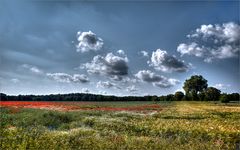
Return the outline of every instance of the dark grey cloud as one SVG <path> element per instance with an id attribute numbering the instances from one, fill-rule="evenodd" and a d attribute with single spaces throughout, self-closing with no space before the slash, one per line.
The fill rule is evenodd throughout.
<path id="1" fill-rule="evenodd" d="M 47 73 L 46 76 L 58 82 L 69 83 L 73 82 L 74 83 L 84 83 L 89 82 L 89 78 L 86 75 L 82 74 L 77 74 L 71 75 L 64 73 Z"/>
<path id="2" fill-rule="evenodd" d="M 163 88 L 168 88 L 173 86 L 177 84 L 178 82 L 179 84 L 179 80 L 170 78 L 167 78 L 163 76 L 158 75 L 153 72 L 149 70 L 140 70 L 136 75 L 135 73 L 135 77 L 136 77 L 142 81 L 146 82 L 151 83 L 155 86 L 157 86 Z"/>
<path id="3" fill-rule="evenodd" d="M 238 56 L 238 54 L 240 50 L 240 27 L 238 24 L 231 22 L 227 22 L 229 23 L 223 23 L 222 25 L 218 24 L 212 25 L 213 24 L 205 25 L 201 25 L 201 27 L 196 29 L 196 31 L 191 34 L 187 35 L 190 41 L 189 43 L 182 43 L 178 45 L 177 51 L 181 53 L 183 55 L 192 55 L 198 57 L 203 58 L 205 62 L 211 62 L 216 59 L 223 59 L 230 58 Z"/>
<path id="4" fill-rule="evenodd" d="M 109 53 L 104 57 L 100 55 L 95 56 L 91 62 L 87 63 L 81 65 L 80 68 L 85 69 L 90 73 L 107 75 L 110 76 L 120 76 L 127 75 L 128 73 L 128 59 L 127 57 L 117 56 L 111 53 Z"/>
<path id="5" fill-rule="evenodd" d="M 78 44 L 76 47 L 77 47 L 77 52 L 85 52 L 92 51 L 90 50 L 96 51 L 100 50 L 103 46 L 104 43 L 102 39 L 98 37 L 97 36 L 96 34 L 91 31 L 85 32 L 80 32 L 80 30 L 77 34 L 77 39 L 79 43 Z"/>
<path id="6" fill-rule="evenodd" d="M 164 72 L 170 72 L 174 71 L 179 72 L 186 72 L 189 68 L 190 65 L 188 65 L 183 61 L 178 59 L 174 56 L 169 55 L 166 51 L 159 49 L 155 50 L 157 51 L 152 52 L 151 60 L 147 62 L 149 63 L 149 65 L 154 67 L 156 70 L 160 70 Z"/>

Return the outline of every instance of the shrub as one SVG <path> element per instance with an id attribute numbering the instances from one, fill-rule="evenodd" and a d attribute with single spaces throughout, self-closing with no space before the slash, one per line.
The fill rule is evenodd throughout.
<path id="1" fill-rule="evenodd" d="M 208 87 L 204 92 L 205 96 L 205 100 L 208 101 L 218 101 L 220 96 L 221 91 L 213 87 Z"/>
<path id="2" fill-rule="evenodd" d="M 181 101 L 183 99 L 184 95 L 184 93 L 180 91 L 177 91 L 174 96 L 175 100 L 177 101 Z"/>
<path id="3" fill-rule="evenodd" d="M 183 100 L 188 101 L 192 100 L 192 98 L 190 94 L 188 93 L 184 96 Z"/>
<path id="4" fill-rule="evenodd" d="M 43 125 L 48 127 L 51 128 L 57 128 L 63 124 L 68 123 L 70 123 L 73 119 L 71 115 L 69 114 L 62 113 L 56 112 L 47 112 L 43 114 L 42 114 L 38 120 L 40 120 L 40 121 Z"/>
<path id="5" fill-rule="evenodd" d="M 240 101 L 240 98 L 238 93 L 233 93 L 228 95 L 230 100 L 233 101 Z"/>
<path id="6" fill-rule="evenodd" d="M 229 96 L 226 94 L 222 94 L 220 98 L 220 100 L 222 103 L 226 103 L 230 102 Z"/>
<path id="7" fill-rule="evenodd" d="M 166 101 L 174 101 L 174 95 L 172 94 L 168 94 L 166 97 Z"/>

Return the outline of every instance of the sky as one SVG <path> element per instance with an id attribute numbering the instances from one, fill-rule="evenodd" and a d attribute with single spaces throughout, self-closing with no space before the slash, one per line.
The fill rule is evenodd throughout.
<path id="1" fill-rule="evenodd" d="M 78 92 L 120 96 L 131 95 L 141 96 L 146 95 L 163 95 L 181 91 L 184 81 L 192 75 L 201 75 L 208 80 L 208 85 L 218 88 L 223 92 L 240 92 L 240 61 L 239 57 L 240 43 L 239 1 L 197 1 L 173 1 L 169 2 L 163 1 L 152 1 L 148 2 L 140 1 L 35 1 L 15 1 L 1 0 L 0 5 L 0 91 L 12 95 L 25 94 L 43 94 L 74 93 Z"/>

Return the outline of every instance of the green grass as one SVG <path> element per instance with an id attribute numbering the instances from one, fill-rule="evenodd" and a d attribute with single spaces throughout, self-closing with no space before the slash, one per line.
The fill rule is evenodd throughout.
<path id="1" fill-rule="evenodd" d="M 235 149 L 240 140 L 240 107 L 239 103 L 225 105 L 220 103 L 200 102 L 157 102 L 164 108 L 159 112 L 145 114 L 140 112 L 115 112 L 93 111 L 82 111 L 62 112 L 46 110 L 32 109 L 22 109 L 17 112 L 7 108 L 1 108 L 1 120 L 0 140 L 1 144 L 0 149 L 55 149 L 134 149 L 166 149 L 175 150 L 184 149 L 193 150 L 197 149 L 199 150 Z M 125 107 L 137 105 L 151 104 L 152 102 L 96 102 L 93 107 L 103 106 L 120 107 Z"/>
<path id="2" fill-rule="evenodd" d="M 160 102 L 144 101 L 128 101 L 130 102 L 118 101 L 114 102 L 110 101 L 98 102 L 100 101 L 94 101 L 90 102 L 92 104 L 85 104 L 83 105 L 80 103 L 81 104 L 75 103 L 76 106 L 80 106 L 82 108 L 90 108 L 105 107 L 125 107 L 138 106 L 152 104 L 158 103 Z M 170 102 L 161 102 L 162 105 L 165 105 L 169 103 Z"/>

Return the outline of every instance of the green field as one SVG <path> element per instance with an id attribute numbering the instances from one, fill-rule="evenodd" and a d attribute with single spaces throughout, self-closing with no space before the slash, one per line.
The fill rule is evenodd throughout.
<path id="1" fill-rule="evenodd" d="M 98 150 L 103 149 L 130 149 L 139 150 L 160 149 L 177 150 L 181 149 L 194 150 L 203 150 L 236 149 L 240 144 L 240 107 L 239 103 L 231 103 L 227 104 L 208 102 L 157 102 L 161 107 L 160 111 L 149 110 L 149 112 L 133 111 L 97 111 L 91 110 L 71 111 L 65 112 L 40 109 L 23 109 L 17 110 L 10 108 L 5 108 L 1 107 L 1 120 L 0 140 L 1 144 L 0 149 L 9 149 L 13 150 L 20 149 L 40 149 L 44 150 L 55 149 L 94 149 Z M 149 104 L 154 102 L 95 102 L 92 107 L 112 106 L 113 107 L 126 107 Z"/>

